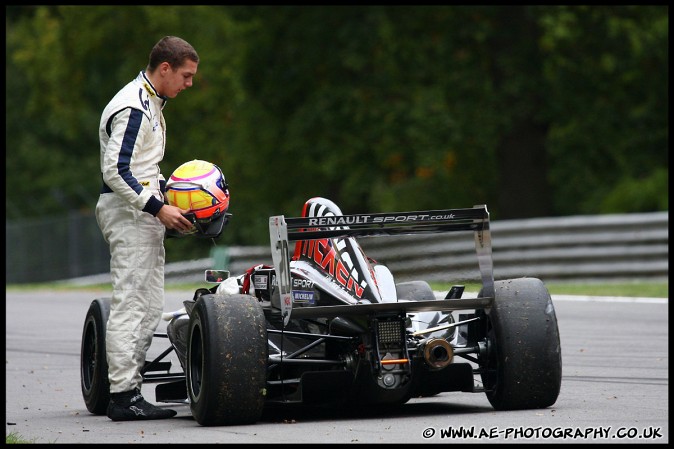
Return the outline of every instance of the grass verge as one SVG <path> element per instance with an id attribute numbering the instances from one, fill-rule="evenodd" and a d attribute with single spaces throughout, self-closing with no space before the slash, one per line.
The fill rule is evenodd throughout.
<path id="1" fill-rule="evenodd" d="M 549 292 L 553 295 L 607 296 L 628 297 L 645 297 L 668 298 L 669 294 L 668 287 L 668 281 L 651 282 L 647 281 L 635 281 L 633 282 L 580 282 L 576 283 L 566 282 L 561 283 L 545 282 Z M 40 290 L 61 291 L 76 290 L 74 291 L 111 292 L 110 284 L 103 284 L 83 286 L 74 285 L 63 282 L 55 282 L 53 283 L 27 284 L 14 284 L 6 285 L 6 291 L 23 291 Z M 194 290 L 201 287 L 208 287 L 214 285 L 205 283 L 169 283 L 165 285 L 167 291 Z M 433 289 L 439 291 L 448 291 L 452 284 L 444 283 L 430 283 Z M 481 287 L 479 283 L 464 283 L 467 292 L 478 292 Z"/>
<path id="2" fill-rule="evenodd" d="M 669 298 L 668 281 L 652 282 L 641 281 L 639 282 L 581 282 L 575 283 L 565 282 L 561 283 L 549 282 L 544 283 L 551 295 L 607 296 L 630 297 Z M 434 283 L 430 283 L 433 289 L 439 291 L 447 291 L 451 286 L 450 284 Z M 476 284 L 468 283 L 464 285 L 467 292 L 477 292 L 481 289 L 481 284 Z"/>
<path id="3" fill-rule="evenodd" d="M 22 437 L 17 433 L 16 432 L 12 432 L 6 435 L 6 444 L 33 444 L 35 443 L 35 439 L 31 440 L 27 440 Z"/>

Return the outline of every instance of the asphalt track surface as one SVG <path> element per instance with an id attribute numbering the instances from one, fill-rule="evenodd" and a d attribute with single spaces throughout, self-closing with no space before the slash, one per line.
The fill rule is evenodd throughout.
<path id="1" fill-rule="evenodd" d="M 503 412 L 494 411 L 483 393 L 444 393 L 431 397 L 414 399 L 399 408 L 343 411 L 326 408 L 267 408 L 259 422 L 253 425 L 225 427 L 201 427 L 191 416 L 188 404 L 169 405 L 179 412 L 175 418 L 159 421 L 113 422 L 106 417 L 92 415 L 86 409 L 81 394 L 79 374 L 80 339 L 85 315 L 91 300 L 108 294 L 94 291 L 56 292 L 43 291 L 17 292 L 6 292 L 6 434 L 15 433 L 22 438 L 37 443 L 164 443 L 200 444 L 211 443 L 259 444 L 270 443 L 490 443 L 669 443 L 668 307 L 666 299 L 629 298 L 596 298 L 553 296 L 561 337 L 563 369 L 562 387 L 557 403 L 547 409 Z M 165 311 L 178 310 L 193 292 L 167 291 Z M 142 391 L 148 400 L 154 401 L 154 385 L 146 385 Z"/>

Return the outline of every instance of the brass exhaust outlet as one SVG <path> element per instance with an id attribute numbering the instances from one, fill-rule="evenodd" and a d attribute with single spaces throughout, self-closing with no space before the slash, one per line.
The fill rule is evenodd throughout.
<path id="1" fill-rule="evenodd" d="M 432 338 L 425 343 L 423 353 L 425 362 L 433 369 L 440 369 L 444 368 L 452 362 L 454 354 L 451 346 L 445 339 L 439 338 Z"/>

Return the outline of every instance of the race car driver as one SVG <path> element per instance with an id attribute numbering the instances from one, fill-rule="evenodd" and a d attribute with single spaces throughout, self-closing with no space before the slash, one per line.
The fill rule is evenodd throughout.
<path id="1" fill-rule="evenodd" d="M 165 149 L 165 122 L 162 111 L 168 99 L 191 86 L 198 67 L 199 56 L 191 45 L 180 37 L 168 36 L 158 41 L 151 50 L 147 67 L 113 97 L 102 113 L 99 130 L 100 146 L 100 163 L 103 185 L 96 208 L 97 221 L 111 252 L 110 264 L 112 287 L 111 307 L 106 334 L 106 346 L 111 398 L 106 415 L 114 421 L 161 419 L 176 416 L 176 411 L 161 408 L 146 401 L 141 394 L 142 378 L 141 372 L 149 346 L 162 314 L 164 303 L 164 274 L 165 256 L 164 239 L 166 228 L 187 233 L 194 225 L 182 215 L 188 211 L 165 203 L 163 193 L 165 181 L 159 168 Z"/>

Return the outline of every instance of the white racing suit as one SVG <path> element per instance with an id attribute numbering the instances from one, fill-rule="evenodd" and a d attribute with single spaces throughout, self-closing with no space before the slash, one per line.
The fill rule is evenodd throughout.
<path id="1" fill-rule="evenodd" d="M 103 186 L 96 208 L 97 222 L 110 248 L 110 268 L 113 291 L 106 335 L 106 348 L 111 393 L 119 393 L 142 387 L 141 369 L 164 308 L 164 271 L 165 257 L 164 242 L 165 228 L 156 215 L 164 203 L 163 196 L 164 179 L 158 166 L 163 157 L 165 142 L 165 125 L 162 110 L 167 98 L 160 97 L 142 70 L 137 77 L 118 92 L 103 111 L 99 127 L 100 149 L 100 162 Z"/>

